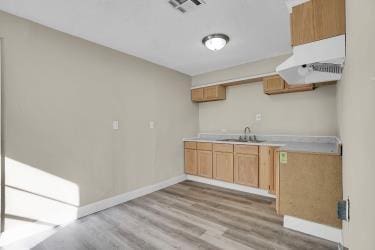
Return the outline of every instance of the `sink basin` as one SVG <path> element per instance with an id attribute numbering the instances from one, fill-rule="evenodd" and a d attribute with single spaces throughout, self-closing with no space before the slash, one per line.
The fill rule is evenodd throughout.
<path id="1" fill-rule="evenodd" d="M 255 139 L 254 141 L 254 139 L 250 140 L 236 139 L 222 139 L 218 141 L 231 142 L 242 142 L 257 143 L 261 143 L 266 141 L 264 141 Z"/>
<path id="2" fill-rule="evenodd" d="M 232 142 L 245 142 L 243 140 L 235 139 L 222 139 L 218 141 Z"/>

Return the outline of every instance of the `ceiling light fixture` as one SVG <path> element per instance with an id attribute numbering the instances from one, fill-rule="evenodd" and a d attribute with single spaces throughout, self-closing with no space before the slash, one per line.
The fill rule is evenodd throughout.
<path id="1" fill-rule="evenodd" d="M 228 36 L 224 34 L 212 34 L 207 36 L 202 39 L 202 43 L 209 49 L 213 51 L 217 51 L 220 50 L 226 46 L 226 45 L 229 41 L 230 40 Z"/>

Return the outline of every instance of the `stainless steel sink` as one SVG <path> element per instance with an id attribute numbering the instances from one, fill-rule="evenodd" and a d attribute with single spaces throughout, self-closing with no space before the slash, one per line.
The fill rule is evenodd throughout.
<path id="1" fill-rule="evenodd" d="M 222 139 L 218 141 L 231 142 L 241 142 L 256 143 L 261 143 L 266 141 L 264 141 L 255 139 L 245 140 L 241 138 L 242 139 L 238 138 L 240 139 Z"/>

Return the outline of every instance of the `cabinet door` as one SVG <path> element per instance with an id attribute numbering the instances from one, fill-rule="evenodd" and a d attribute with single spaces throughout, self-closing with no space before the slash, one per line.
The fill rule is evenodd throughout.
<path id="1" fill-rule="evenodd" d="M 248 186 L 257 187 L 258 187 L 258 157 L 257 155 L 243 154 L 235 154 L 234 159 L 234 179 L 235 183 Z"/>
<path id="2" fill-rule="evenodd" d="M 197 151 L 192 149 L 185 149 L 185 173 L 193 175 L 197 175 Z"/>
<path id="3" fill-rule="evenodd" d="M 199 88 L 197 89 L 192 89 L 191 92 L 191 97 L 192 101 L 198 101 L 196 102 L 202 101 L 204 100 L 204 96 L 203 92 L 204 92 L 203 88 Z"/>
<path id="4" fill-rule="evenodd" d="M 273 192 L 274 190 L 274 176 L 273 151 L 272 147 L 260 146 L 259 151 L 259 158 L 260 156 L 259 163 L 259 188 Z"/>
<path id="5" fill-rule="evenodd" d="M 345 0 L 313 0 L 314 18 L 315 40 L 320 40 L 340 35 L 345 34 L 346 27 L 345 26 Z"/>
<path id="6" fill-rule="evenodd" d="M 205 87 L 204 90 L 204 99 L 205 101 L 214 100 L 222 100 L 226 98 L 226 91 L 224 86 L 219 86 L 219 85 L 217 86 Z"/>
<path id="7" fill-rule="evenodd" d="M 212 151 L 203 151 L 199 150 L 197 151 L 197 155 L 198 161 L 197 159 L 198 167 L 198 175 L 204 177 L 208 178 L 212 178 L 213 173 L 212 156 Z"/>
<path id="8" fill-rule="evenodd" d="M 314 18 L 313 5 L 313 1 L 308 1 L 308 2 L 295 6 L 292 11 L 291 18 L 291 30 L 292 36 L 291 38 L 292 42 L 292 46 L 295 46 L 312 42 L 315 40 Z M 324 0 L 322 1 L 328 1 Z"/>
<path id="9" fill-rule="evenodd" d="M 265 94 L 266 93 L 283 90 L 285 87 L 285 81 L 279 76 L 271 76 L 269 77 L 265 77 L 263 80 L 263 84 Z"/>
<path id="10" fill-rule="evenodd" d="M 213 154 L 213 173 L 214 179 L 220 180 L 233 183 L 233 176 L 234 172 L 233 165 L 233 153 L 215 152 Z"/>

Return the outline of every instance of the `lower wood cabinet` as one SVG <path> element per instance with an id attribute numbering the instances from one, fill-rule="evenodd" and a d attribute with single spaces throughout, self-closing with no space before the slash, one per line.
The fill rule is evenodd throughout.
<path id="1" fill-rule="evenodd" d="M 185 149 L 185 173 L 193 175 L 197 175 L 198 171 L 197 164 L 197 151 L 193 149 Z"/>
<path id="2" fill-rule="evenodd" d="M 234 145 L 234 183 L 254 187 L 258 187 L 259 181 L 259 165 L 258 150 L 258 146 L 246 145 Z"/>
<path id="3" fill-rule="evenodd" d="M 342 228 L 342 221 L 337 218 L 337 202 L 343 198 L 342 181 L 342 157 L 339 155 L 312 153 L 284 152 L 282 153 L 287 154 L 286 161 L 279 163 L 279 190 L 277 198 L 279 209 L 279 213 L 283 215 L 287 215 L 322 224 L 338 228 Z"/>
<path id="4" fill-rule="evenodd" d="M 204 177 L 208 178 L 212 178 L 213 176 L 213 167 L 212 160 L 213 154 L 212 156 L 212 151 L 208 151 L 198 150 L 197 153 L 197 159 L 198 171 L 198 175 Z"/>
<path id="5" fill-rule="evenodd" d="M 247 145 L 236 145 L 225 143 L 185 142 L 185 173 L 189 174 L 222 181 L 259 188 L 275 193 L 276 181 L 274 159 L 274 148 L 265 146 Z"/>
<path id="6" fill-rule="evenodd" d="M 271 147 L 264 146 L 260 146 L 259 149 L 259 155 L 260 159 L 259 164 L 259 188 L 266 190 L 268 190 L 272 193 L 276 192 L 275 191 L 274 176 L 274 149 Z"/>
<path id="7" fill-rule="evenodd" d="M 213 178 L 219 180 L 233 183 L 234 179 L 233 158 L 233 153 L 225 152 L 218 152 L 214 151 L 213 154 Z"/>
<path id="8" fill-rule="evenodd" d="M 258 187 L 258 155 L 250 154 L 241 154 L 235 153 L 234 158 L 234 182 L 238 184 L 255 187 Z"/>

